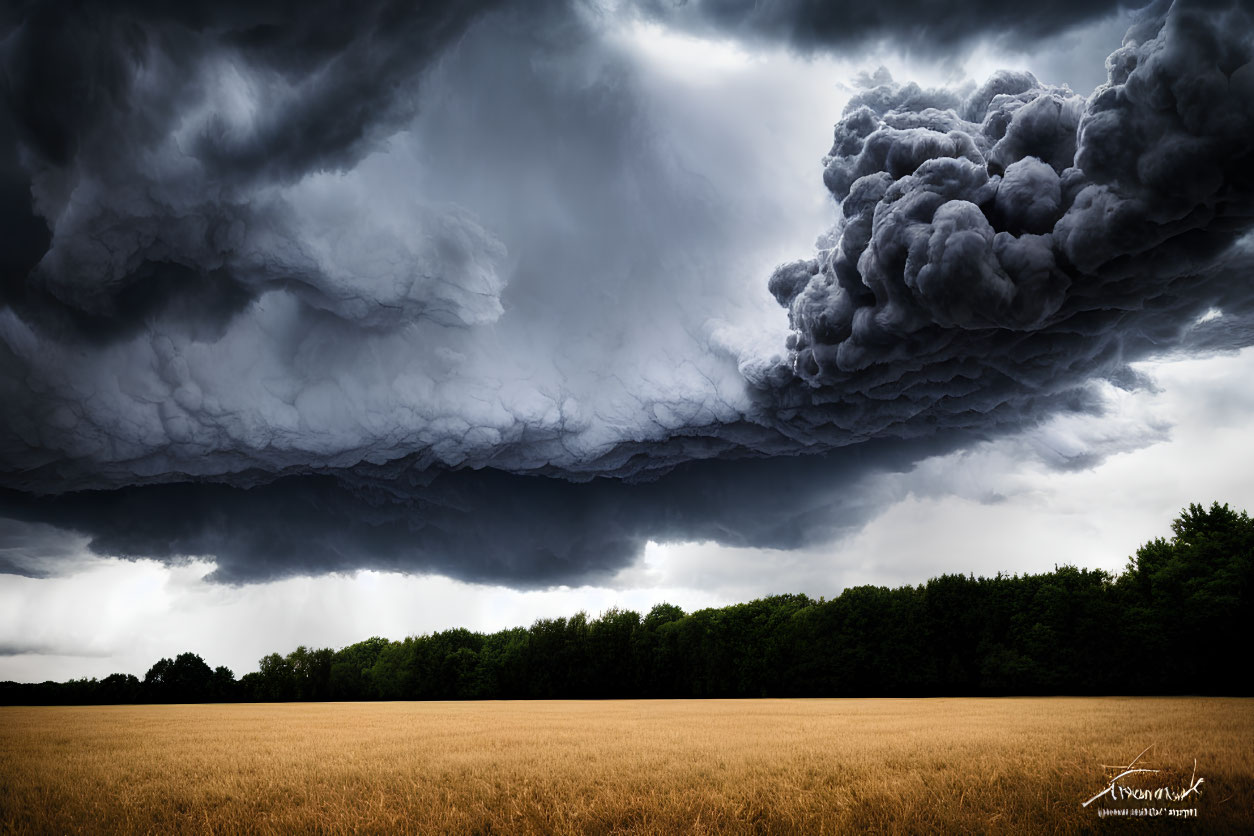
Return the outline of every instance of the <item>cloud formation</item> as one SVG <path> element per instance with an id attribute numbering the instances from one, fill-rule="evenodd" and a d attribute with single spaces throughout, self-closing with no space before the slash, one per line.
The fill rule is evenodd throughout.
<path id="1" fill-rule="evenodd" d="M 37 496 L 14 491 L 0 492 L 0 515 L 87 532 L 89 549 L 102 554 L 175 560 L 186 555 L 215 555 L 215 580 L 234 583 L 297 575 L 370 569 L 431 572 L 467 580 L 527 587 L 604 581 L 632 562 L 648 540 L 705 539 L 737 545 L 793 548 L 851 531 L 878 512 L 884 500 L 864 481 L 873 474 L 909 467 L 921 452 L 939 449 L 930 445 L 863 445 L 833 461 L 821 456 L 690 462 L 655 480 L 637 484 L 602 477 L 587 483 L 489 470 L 423 471 L 411 469 L 384 479 L 352 470 L 333 476 L 290 476 L 249 488 L 192 482 Z M 800 501 L 780 487 L 805 484 L 808 496 Z M 31 575 L 33 567 L 22 562 L 17 571 Z"/>
<path id="2" fill-rule="evenodd" d="M 386 326 L 423 317 L 458 326 L 499 317 L 503 248 L 466 213 L 424 206 L 418 199 L 382 205 L 345 187 L 333 176 L 350 170 L 414 114 L 416 76 L 490 4 L 413 5 L 379 0 L 358 5 L 346 16 L 333 3 L 274 3 L 181 4 L 170 8 L 141 2 L 74 5 L 40 1 L 15 10 L 4 27 L 5 109 L 0 137 L 6 164 L 3 204 L 25 235 L 6 247 L 3 299 L 24 317 L 54 331 L 99 338 L 131 333 L 171 307 L 187 318 L 223 322 L 267 289 L 284 288 L 312 307 L 364 326 Z"/>
<path id="3" fill-rule="evenodd" d="M 785 549 L 847 532 L 878 512 L 877 496 L 857 493 L 869 475 L 1069 411 L 1098 411 L 1092 380 L 1143 385 L 1128 363 L 1167 351 L 1230 349 L 1251 343 L 1250 227 L 1254 214 L 1254 70 L 1250 12 L 1241 4 L 1182 3 L 1149 12 L 1107 62 L 1110 81 L 1087 100 L 1022 73 L 999 73 L 974 91 L 933 90 L 869 75 L 839 122 L 821 177 L 841 213 L 814 256 L 782 266 L 751 294 L 735 271 L 757 216 L 733 216 L 656 132 L 631 58 L 609 46 L 606 20 L 579 7 L 427 9 L 379 2 L 337 27 L 323 14 L 296 28 L 278 26 L 290 8 L 102 6 L 57 28 L 52 5 L 36 4 L 5 20 L 6 112 L 0 127 L 0 213 L 28 233 L 4 245 L 0 322 L 0 510 L 24 539 L 48 526 L 81 533 L 95 552 L 133 556 L 213 555 L 223 581 L 378 567 L 534 585 L 608 576 L 631 561 L 647 539 L 694 539 Z M 770 324 L 766 289 L 787 312 L 788 329 Z M 923 21 L 938 45 L 958 38 Z M 735 174 L 744 189 L 761 186 L 748 169 Z M 25 556 L 8 570 L 39 573 Z"/>
<path id="4" fill-rule="evenodd" d="M 1072 0 L 1036 5 L 1012 5 L 990 0 L 941 5 L 923 0 L 898 0 L 831 3 L 820 0 L 645 0 L 639 5 L 644 13 L 673 25 L 752 40 L 782 41 L 806 51 L 828 47 L 857 48 L 873 40 L 885 40 L 918 51 L 931 53 L 979 39 L 997 40 L 1012 46 L 1036 41 L 1126 8 L 1145 5 L 1145 1 L 1128 3 L 1117 0 Z"/>
<path id="5" fill-rule="evenodd" d="M 638 123 L 638 92 L 621 59 L 592 38 L 587 24 L 516 10 L 478 17 L 463 43 L 444 55 L 430 103 L 440 119 L 419 122 L 354 111 L 342 117 L 371 121 L 356 133 L 391 136 L 387 145 L 362 156 L 350 142 L 329 172 L 315 155 L 262 172 L 217 154 L 201 159 L 198 123 L 220 121 L 238 96 L 233 87 L 222 103 L 183 101 L 150 140 L 71 165 L 74 197 L 63 215 L 41 209 L 54 228 L 50 246 L 30 273 L 14 280 L 13 300 L 0 314 L 5 424 L 0 450 L 10 486 L 43 492 L 211 477 L 249 485 L 283 472 L 336 470 L 365 463 L 534 470 L 549 465 L 604 473 L 619 441 L 664 440 L 675 429 L 736 421 L 744 390 L 730 357 L 711 355 L 701 323 L 712 311 L 689 316 L 687 302 L 655 309 L 669 275 L 689 272 L 683 298 L 700 299 L 712 270 L 691 255 L 695 238 L 710 234 L 709 198 L 671 165 Z M 234 54 L 229 62 L 212 55 L 172 80 L 202 72 L 254 87 L 270 76 Z M 374 67 L 339 66 L 339 52 L 324 73 L 362 75 L 356 83 L 389 84 Z M 467 210 L 431 194 L 472 200 L 509 247 Z M 138 105 L 113 114 L 126 126 L 156 118 Z M 317 74 L 294 96 L 302 101 L 324 97 Z M 240 116 L 240 132 L 260 132 L 260 108 Z M 502 320 L 506 280 L 516 287 L 513 316 Z M 420 96 L 422 81 L 409 78 L 406 96 Z"/>
<path id="6" fill-rule="evenodd" d="M 824 183 L 841 204 L 842 216 L 819 256 L 782 266 L 771 278 L 770 290 L 791 317 L 789 371 L 804 387 L 797 400 L 821 405 L 806 412 L 852 433 L 915 432 L 998 410 L 1035 410 L 1033 403 L 1096 376 L 1120 377 L 1128 362 L 1184 342 L 1208 309 L 1248 305 L 1248 248 L 1240 248 L 1237 268 L 1216 266 L 1254 221 L 1254 194 L 1249 177 L 1254 149 L 1254 76 L 1249 11 L 1237 6 L 1198 9 L 1177 4 L 1167 15 L 1137 25 L 1107 62 L 1111 80 L 1086 101 L 1067 89 L 1042 86 L 1030 73 L 999 73 L 966 97 L 882 79 L 850 101 L 825 162 Z M 749 372 L 769 392 L 780 386 L 779 369 L 758 365 Z"/>

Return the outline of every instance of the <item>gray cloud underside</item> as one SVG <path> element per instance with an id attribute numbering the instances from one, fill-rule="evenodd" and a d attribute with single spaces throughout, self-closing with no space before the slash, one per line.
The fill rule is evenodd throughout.
<path id="1" fill-rule="evenodd" d="M 216 555 L 215 581 L 234 583 L 360 569 L 434 572 L 466 580 L 526 587 L 606 581 L 638 557 L 647 540 L 701 539 L 739 546 L 794 548 L 831 539 L 858 528 L 889 504 L 874 475 L 909 468 L 916 459 L 971 443 L 969 433 L 915 442 L 872 442 L 828 455 L 690 462 L 655 480 L 634 484 L 602 477 L 587 483 L 495 471 L 411 472 L 398 478 L 379 479 L 374 474 L 342 473 L 337 476 L 292 476 L 248 489 L 218 484 L 189 483 L 41 496 L 0 490 L 0 514 L 34 523 L 51 523 L 87 533 L 90 550 L 107 555 L 177 559 L 189 555 Z M 787 486 L 806 485 L 806 497 L 800 501 Z"/>
<path id="2" fill-rule="evenodd" d="M 1173 351 L 1224 350 L 1252 344 L 1249 228 L 1254 217 L 1254 76 L 1250 12 L 1242 5 L 1193 3 L 1146 15 L 1107 62 L 1111 81 L 1086 100 L 1024 74 L 1002 73 L 966 97 L 877 78 L 845 110 L 822 176 L 841 213 L 816 255 L 778 268 L 768 289 L 787 312 L 791 337 L 770 349 L 736 335 L 727 274 L 716 206 L 661 150 L 638 113 L 640 91 L 622 58 L 601 54 L 596 20 L 549 11 L 540 18 L 460 7 L 420 15 L 380 3 L 347 27 L 275 28 L 284 10 L 163 14 L 139 5 L 53 27 L 54 7 L 39 5 L 7 22 L 7 118 L 0 121 L 0 209 L 24 234 L 3 249 L 5 307 L 0 309 L 0 515 L 82 532 L 96 552 L 137 556 L 216 555 L 224 581 L 375 566 L 529 585 L 605 576 L 630 561 L 649 537 L 788 547 L 838 534 L 875 514 L 875 497 L 854 498 L 869 474 L 1038 422 L 1062 409 L 1095 409 L 1085 387 L 1096 377 L 1139 386 L 1129 362 Z M 422 128 L 416 80 L 438 55 L 448 85 L 464 72 L 483 93 Z M 398 164 L 379 144 L 409 124 L 436 163 Z M 472 202 L 476 211 L 419 195 L 418 183 Z M 959 39 L 923 21 L 938 45 Z M 512 145 L 512 161 L 477 164 Z M 481 130 L 498 118 L 514 135 Z"/>
<path id="3" fill-rule="evenodd" d="M 959 4 L 941 4 L 919 0 L 828 2 L 819 0 L 648 0 L 639 4 L 642 11 L 654 19 L 702 33 L 766 41 L 781 41 L 806 51 L 827 48 L 857 48 L 874 39 L 883 39 L 919 52 L 934 53 L 977 39 L 995 40 L 1011 46 L 1031 43 L 1123 9 L 1145 6 L 1145 0 L 1130 3 L 1113 0 L 1072 0 L 1036 5 L 1009 4 L 995 0 L 976 0 Z"/>

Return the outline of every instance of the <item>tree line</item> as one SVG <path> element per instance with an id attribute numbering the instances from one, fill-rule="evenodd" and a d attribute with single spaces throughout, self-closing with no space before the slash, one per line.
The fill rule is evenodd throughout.
<path id="1" fill-rule="evenodd" d="M 1066 694 L 1251 694 L 1242 635 L 1250 635 L 1254 570 L 1254 520 L 1215 502 L 1209 509 L 1191 504 L 1172 524 L 1173 535 L 1143 545 L 1120 575 L 1063 565 L 1044 574 L 982 576 L 944 575 L 914 587 L 852 587 L 829 600 L 786 594 L 692 613 L 661 603 L 645 614 L 616 608 L 590 619 L 585 612 L 489 634 L 457 629 L 392 641 L 377 636 L 339 649 L 302 647 L 261 658 L 258 671 L 237 678 L 225 667 L 212 668 L 194 652 L 159 660 L 142 678 L 127 674 L 57 683 L 0 683 L 0 704 L 276 701 L 683 697 L 804 697 Z"/>

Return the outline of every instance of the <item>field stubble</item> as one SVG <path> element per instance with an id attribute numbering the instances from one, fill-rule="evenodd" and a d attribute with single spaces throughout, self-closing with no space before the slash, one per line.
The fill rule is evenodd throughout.
<path id="1" fill-rule="evenodd" d="M 68 707 L 0 707 L 0 832 L 190 832 L 647 833 L 1016 832 L 1084 832 L 1109 826 L 1254 833 L 1254 699 L 1056 699 L 807 700 L 268 704 Z M 1172 771 L 1134 776 L 1123 783 L 1148 788 L 1185 782 L 1195 758 L 1202 791 L 1181 804 L 1102 800 L 1081 808 L 1113 775 L 1101 765 L 1125 764 L 1151 744 L 1141 763 Z M 1100 807 L 1196 807 L 1197 820 L 1100 820 Z"/>

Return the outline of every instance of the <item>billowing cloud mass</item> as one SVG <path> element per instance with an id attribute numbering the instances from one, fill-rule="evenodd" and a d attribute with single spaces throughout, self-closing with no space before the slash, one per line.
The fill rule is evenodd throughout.
<path id="1" fill-rule="evenodd" d="M 364 567 L 419 570 L 527 585 L 608 576 L 632 560 L 647 539 L 705 539 L 736 545 L 795 547 L 854 528 L 879 509 L 866 477 L 1070 410 L 1099 410 L 1093 380 L 1142 385 L 1128 363 L 1170 351 L 1233 349 L 1254 342 L 1250 230 L 1254 217 L 1254 20 L 1245 4 L 1193 3 L 1148 9 L 1107 62 L 1109 81 L 1087 99 L 1022 72 L 1001 72 L 974 90 L 924 89 L 877 72 L 848 103 L 819 176 L 840 210 L 815 254 L 746 281 L 738 241 L 770 221 L 724 209 L 699 170 L 655 134 L 640 74 L 612 36 L 623 18 L 582 5 L 535 8 L 367 3 L 346 19 L 273 7 L 107 5 L 66 17 L 54 3 L 28 5 L 3 19 L 6 110 L 0 123 L 0 212 L 15 234 L 0 249 L 0 515 L 11 519 L 7 570 L 39 575 L 44 532 L 85 540 L 98 553 L 168 558 L 207 554 L 229 581 Z M 813 46 L 843 41 L 814 7 L 701 4 L 691 12 Z M 856 17 L 847 30 L 944 45 L 996 30 L 1002 11 L 983 20 Z M 1020 15 L 1007 32 L 1058 31 L 1089 13 L 1061 5 L 1048 20 Z M 746 169 L 736 175 L 750 192 L 768 175 Z"/>
<path id="2" fill-rule="evenodd" d="M 1046 87 L 1028 73 L 999 73 L 966 97 L 885 81 L 853 98 L 835 130 L 835 142 L 826 160 L 823 181 L 841 205 L 842 218 L 818 257 L 783 266 L 771 277 L 770 290 L 791 316 L 789 373 L 806 388 L 798 399 L 817 422 L 834 424 L 856 436 L 914 432 L 923 426 L 970 425 L 973 414 L 1034 411 L 1036 402 L 1093 375 L 1117 376 L 1128 361 L 1192 338 L 1198 316 L 1249 300 L 1249 282 L 1241 270 L 1215 276 L 1215 259 L 1247 231 L 1254 216 L 1253 164 L 1254 76 L 1247 10 L 1175 7 L 1164 19 L 1151 19 L 1130 31 L 1123 47 L 1108 58 L 1110 82 L 1086 101 L 1065 88 Z M 764 388 L 774 389 L 783 379 L 777 368 L 761 364 L 750 371 Z"/>
<path id="3" fill-rule="evenodd" d="M 434 211 L 416 199 L 384 207 L 336 186 L 329 174 L 348 170 L 414 113 L 410 81 L 447 43 L 461 35 L 486 4 L 453 3 L 419 12 L 405 3 L 366 2 L 342 20 L 333 4 L 250 3 L 157 5 L 113 3 L 68 7 L 45 1 L 14 12 L 5 45 L 7 123 L 3 132 L 10 171 L 4 201 L 18 215 L 24 198 L 31 214 L 17 221 L 32 237 L 10 244 L 4 296 L 20 316 L 49 328 L 103 337 L 133 329 L 158 310 L 181 307 L 222 322 L 260 292 L 282 286 L 313 307 L 367 327 L 426 316 L 452 325 L 488 321 L 499 315 L 501 246 L 465 213 Z"/>

